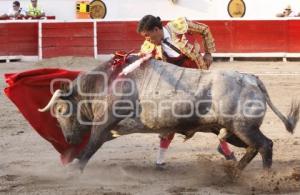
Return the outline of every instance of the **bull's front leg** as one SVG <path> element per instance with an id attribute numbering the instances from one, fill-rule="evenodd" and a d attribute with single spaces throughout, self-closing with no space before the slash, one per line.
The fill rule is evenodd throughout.
<path id="1" fill-rule="evenodd" d="M 78 164 L 75 166 L 78 167 L 82 172 L 89 160 L 94 154 L 103 144 L 103 143 L 112 139 L 110 130 L 120 121 L 112 116 L 108 121 L 103 124 L 96 124 L 99 123 L 99 120 L 95 120 L 95 125 L 92 126 L 92 128 L 90 138 L 88 143 L 82 152 L 80 153 L 79 158 Z"/>

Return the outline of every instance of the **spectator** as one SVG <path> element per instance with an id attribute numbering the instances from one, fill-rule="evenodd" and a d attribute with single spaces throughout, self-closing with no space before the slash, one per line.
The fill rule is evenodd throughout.
<path id="1" fill-rule="evenodd" d="M 285 10 L 281 13 L 276 14 L 277 17 L 295 17 L 300 16 L 299 14 L 295 14 L 297 13 L 293 11 L 291 7 L 291 5 L 289 5 L 284 9 Z"/>
<path id="2" fill-rule="evenodd" d="M 31 0 L 31 4 L 30 2 L 26 15 L 27 14 L 28 17 L 33 18 L 40 18 L 45 16 L 45 13 L 40 6 L 37 5 L 37 1 L 39 0 Z"/>
<path id="3" fill-rule="evenodd" d="M 12 8 L 7 14 L 3 14 L 1 17 L 1 18 L 6 19 L 10 18 L 11 19 L 16 19 L 24 17 L 26 14 L 26 13 L 23 8 L 20 7 L 20 2 L 18 1 L 14 1 L 12 7 Z"/>

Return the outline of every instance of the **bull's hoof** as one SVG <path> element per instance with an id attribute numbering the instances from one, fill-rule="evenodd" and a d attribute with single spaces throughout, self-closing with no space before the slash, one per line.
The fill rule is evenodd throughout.
<path id="1" fill-rule="evenodd" d="M 79 164 L 78 160 L 75 160 L 75 163 L 74 161 L 66 166 L 66 176 L 69 178 L 77 178 L 81 176 L 82 175 L 82 171 Z"/>
<path id="2" fill-rule="evenodd" d="M 83 163 L 76 159 L 77 160 L 75 160 L 71 163 L 68 165 L 68 168 L 69 172 L 74 172 L 83 173 L 84 168 L 85 168 L 86 163 Z"/>
<path id="3" fill-rule="evenodd" d="M 237 168 L 235 168 L 230 172 L 229 177 L 234 181 L 235 181 L 240 178 L 240 177 L 242 173 L 243 172 L 239 169 Z"/>
<path id="4" fill-rule="evenodd" d="M 155 166 L 156 170 L 157 170 L 161 171 L 166 170 L 166 163 L 156 163 Z"/>
<path id="5" fill-rule="evenodd" d="M 225 164 L 224 169 L 226 170 L 224 170 L 227 175 L 231 181 L 236 181 L 240 176 L 242 172 L 238 167 L 237 168 L 236 162 L 231 161 L 231 163 L 229 163 L 229 162 Z"/>

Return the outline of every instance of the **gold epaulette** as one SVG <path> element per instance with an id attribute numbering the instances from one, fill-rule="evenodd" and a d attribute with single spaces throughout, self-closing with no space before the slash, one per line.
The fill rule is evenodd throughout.
<path id="1" fill-rule="evenodd" d="M 186 18 L 182 17 L 180 18 L 179 18 L 175 20 L 168 22 L 167 26 L 169 27 L 171 31 L 175 32 L 177 34 L 183 34 L 187 32 L 188 28 L 188 24 L 186 20 Z"/>
<path id="2" fill-rule="evenodd" d="M 146 40 L 146 42 L 145 40 L 141 47 L 141 53 L 147 54 L 152 52 L 155 48 L 155 45 L 152 43 Z"/>

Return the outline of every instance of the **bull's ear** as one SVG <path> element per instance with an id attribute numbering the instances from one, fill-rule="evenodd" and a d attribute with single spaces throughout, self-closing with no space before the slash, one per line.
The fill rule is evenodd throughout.
<path id="1" fill-rule="evenodd" d="M 70 90 L 70 83 L 68 82 L 61 82 L 60 87 L 60 88 L 62 92 L 62 94 L 69 94 Z"/>

